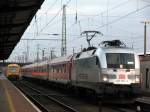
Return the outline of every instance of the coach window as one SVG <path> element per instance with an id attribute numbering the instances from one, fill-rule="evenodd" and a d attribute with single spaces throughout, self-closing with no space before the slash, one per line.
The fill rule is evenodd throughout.
<path id="1" fill-rule="evenodd" d="M 41 71 L 44 72 L 44 68 L 42 67 L 41 66 Z"/>
<path id="2" fill-rule="evenodd" d="M 59 69 L 60 74 L 62 72 L 62 68 L 60 64 Z"/>
<path id="3" fill-rule="evenodd" d="M 63 65 L 61 65 L 61 73 L 63 73 Z"/>
<path id="4" fill-rule="evenodd" d="M 59 74 L 61 71 L 61 66 L 59 64 Z"/>
<path id="5" fill-rule="evenodd" d="M 52 71 L 54 74 L 54 66 L 52 66 Z"/>
<path id="6" fill-rule="evenodd" d="M 40 71 L 38 69 L 38 67 L 35 68 L 36 72 Z"/>
<path id="7" fill-rule="evenodd" d="M 61 72 L 64 73 L 63 69 L 63 65 L 61 65 Z"/>
<path id="8" fill-rule="evenodd" d="M 65 65 L 63 65 L 63 73 L 65 73 Z"/>
<path id="9" fill-rule="evenodd" d="M 64 64 L 64 73 L 66 73 L 66 64 Z"/>
<path id="10" fill-rule="evenodd" d="M 54 66 L 54 73 L 56 73 L 56 66 Z"/>
<path id="11" fill-rule="evenodd" d="M 41 68 L 39 68 L 40 72 L 43 72 L 43 68 L 39 67 Z"/>
<path id="12" fill-rule="evenodd" d="M 59 71 L 58 66 L 56 66 L 56 73 L 60 72 Z"/>
<path id="13" fill-rule="evenodd" d="M 54 67 L 54 73 L 56 73 L 57 72 L 56 67 L 55 65 Z"/>
<path id="14" fill-rule="evenodd" d="M 59 67 L 59 73 L 61 73 L 61 64 Z"/>
<path id="15" fill-rule="evenodd" d="M 57 73 L 59 73 L 59 66 L 57 66 Z"/>
<path id="16" fill-rule="evenodd" d="M 53 65 L 53 74 L 55 71 L 55 67 Z"/>
<path id="17" fill-rule="evenodd" d="M 35 72 L 37 72 L 37 67 L 33 68 L 35 69 Z"/>
<path id="18" fill-rule="evenodd" d="M 41 67 L 39 67 L 40 72 L 43 72 L 43 68 Z"/>
<path id="19" fill-rule="evenodd" d="M 61 73 L 61 66 L 59 64 L 59 73 Z"/>
<path id="20" fill-rule="evenodd" d="M 38 67 L 37 70 L 39 72 L 42 70 Z"/>
<path id="21" fill-rule="evenodd" d="M 43 70 L 43 72 L 46 72 L 46 67 L 44 67 Z"/>
<path id="22" fill-rule="evenodd" d="M 43 72 L 43 68 L 39 67 L 39 71 L 42 72 Z"/>
<path id="23" fill-rule="evenodd" d="M 49 66 L 49 72 L 53 72 L 52 66 Z"/>
<path id="24" fill-rule="evenodd" d="M 41 72 L 44 72 L 44 68 L 41 67 Z"/>

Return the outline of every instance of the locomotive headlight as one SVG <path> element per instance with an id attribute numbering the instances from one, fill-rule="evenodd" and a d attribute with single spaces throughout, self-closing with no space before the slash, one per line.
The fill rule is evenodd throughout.
<path id="1" fill-rule="evenodd" d="M 139 83 L 140 81 L 140 76 L 135 76 L 135 82 Z"/>
<path id="2" fill-rule="evenodd" d="M 103 76 L 103 80 L 104 82 L 108 81 L 108 76 L 106 75 Z"/>

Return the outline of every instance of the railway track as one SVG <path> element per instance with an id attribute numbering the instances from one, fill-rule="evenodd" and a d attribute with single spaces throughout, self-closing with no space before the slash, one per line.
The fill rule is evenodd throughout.
<path id="1" fill-rule="evenodd" d="M 43 112 L 136 112 L 133 108 L 131 109 L 132 108 L 121 107 L 117 105 L 108 105 L 106 104 L 102 105 L 98 105 L 98 104 L 93 102 L 88 99 L 87 100 L 83 99 L 80 98 L 72 94 L 62 93 L 59 91 L 54 90 L 49 88 L 48 90 L 47 87 L 44 87 L 40 85 L 26 81 L 20 81 L 18 82 L 13 82 L 18 88 L 34 102 Z"/>
<path id="2" fill-rule="evenodd" d="M 13 82 L 13 84 L 19 88 L 23 93 L 37 105 L 42 111 L 43 112 L 79 112 L 79 111 L 68 105 L 49 95 L 50 94 L 46 94 L 41 91 L 37 89 L 36 89 L 28 84 L 24 83 L 20 81 L 15 82 L 17 81 Z"/>
<path id="3" fill-rule="evenodd" d="M 115 106 L 107 106 L 107 108 L 110 108 L 116 112 L 136 112 L 136 109 L 129 107 L 124 107 L 117 105 L 113 105 Z"/>

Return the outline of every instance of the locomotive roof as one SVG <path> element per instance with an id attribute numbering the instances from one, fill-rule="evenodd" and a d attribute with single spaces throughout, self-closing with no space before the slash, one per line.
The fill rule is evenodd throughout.
<path id="1" fill-rule="evenodd" d="M 124 53 L 134 53 L 134 50 L 132 48 L 122 47 L 112 47 L 108 46 L 110 47 L 99 47 L 96 49 L 91 50 L 77 53 L 74 58 L 79 59 L 77 58 L 82 58 L 91 57 L 98 54 L 95 52 L 99 52 L 100 51 L 106 53 L 107 52 L 111 52 L 116 53 L 114 52 L 119 53 L 117 52 Z"/>
<path id="2" fill-rule="evenodd" d="M 134 52 L 134 49 L 133 48 L 123 47 L 99 47 L 99 49 L 101 49 L 105 51 L 107 50 L 108 51 L 114 51 L 115 53 L 116 50 L 122 52 L 120 51 L 125 52 Z"/>
<path id="3" fill-rule="evenodd" d="M 51 64 L 53 64 L 61 62 L 65 62 L 70 61 L 73 55 L 68 55 L 70 56 L 67 56 L 56 58 L 50 61 Z"/>
<path id="4" fill-rule="evenodd" d="M 27 68 L 37 66 L 42 66 L 47 64 L 49 62 L 47 61 L 40 61 L 42 62 L 38 62 L 31 64 L 23 66 L 22 68 Z"/>
<path id="5" fill-rule="evenodd" d="M 70 61 L 73 55 L 68 55 L 70 56 L 66 56 L 53 59 L 49 61 L 46 61 L 38 62 L 28 65 L 23 66 L 22 68 L 31 68 L 37 66 L 35 67 L 42 66 L 48 64 L 62 63 L 65 62 Z"/>
<path id="6" fill-rule="evenodd" d="M 12 63 L 13 64 L 9 64 L 8 67 L 13 66 L 20 66 L 18 64 Z"/>

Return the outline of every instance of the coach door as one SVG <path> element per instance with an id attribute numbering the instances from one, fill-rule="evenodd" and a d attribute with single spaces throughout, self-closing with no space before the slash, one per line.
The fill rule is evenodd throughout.
<path id="1" fill-rule="evenodd" d="M 149 68 L 146 68 L 145 79 L 145 88 L 148 89 L 149 87 Z"/>

